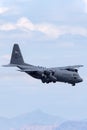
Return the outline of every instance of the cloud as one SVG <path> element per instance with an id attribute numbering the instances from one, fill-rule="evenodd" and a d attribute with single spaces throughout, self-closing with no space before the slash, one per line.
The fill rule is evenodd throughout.
<path id="1" fill-rule="evenodd" d="M 86 29 L 82 27 L 64 26 L 65 25 L 58 26 L 53 24 L 47 23 L 43 23 L 35 24 L 33 23 L 28 19 L 24 17 L 23 17 L 19 19 L 16 25 L 17 27 L 18 28 L 19 28 L 25 31 L 37 31 L 42 33 L 51 38 L 57 38 L 62 35 L 66 34 L 70 34 L 77 35 L 87 36 L 87 29 Z"/>
<path id="2" fill-rule="evenodd" d="M 17 23 L 17 27 L 21 29 L 33 31 L 35 30 L 35 25 L 28 19 L 24 17 L 22 18 L 20 18 Z"/>
<path id="3" fill-rule="evenodd" d="M 9 31 L 17 29 L 15 28 L 17 27 L 13 24 L 9 23 L 5 24 L 0 25 L 0 30 L 3 31 Z"/>
<path id="4" fill-rule="evenodd" d="M 17 27 L 23 30 L 28 31 L 37 31 L 42 33 L 50 37 L 57 37 L 59 32 L 56 28 L 56 26 L 51 24 L 46 23 L 34 24 L 29 20 L 27 18 L 23 17 L 24 18 L 19 19 L 17 23 Z"/>
<path id="5" fill-rule="evenodd" d="M 0 7 L 0 14 L 1 14 L 5 13 L 9 11 L 9 8 L 5 7 Z"/>
<path id="6" fill-rule="evenodd" d="M 76 27 L 78 26 L 66 26 L 62 27 L 62 32 L 64 32 L 66 34 L 71 34 L 76 35 L 87 36 L 87 29 L 83 27 L 78 27 L 80 26 Z"/>
<path id="7" fill-rule="evenodd" d="M 35 32 L 33 33 L 37 32 L 35 33 L 39 32 L 45 35 L 46 37 L 51 38 L 57 38 L 61 36 L 61 35 L 68 34 L 76 35 L 87 36 L 87 29 L 79 26 L 71 26 L 65 25 L 67 26 L 63 25 L 59 26 L 49 23 L 40 23 L 36 24 L 32 22 L 27 18 L 25 17 L 20 18 L 16 23 L 11 23 L 1 24 L 0 26 L 0 30 L 3 31 L 8 31 L 17 30 L 21 30 L 25 32 Z"/>

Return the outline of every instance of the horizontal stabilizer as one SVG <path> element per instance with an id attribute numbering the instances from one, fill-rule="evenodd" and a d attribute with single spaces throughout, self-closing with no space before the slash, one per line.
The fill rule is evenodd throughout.
<path id="1" fill-rule="evenodd" d="M 43 71 L 37 68 L 31 67 L 33 68 L 23 68 L 23 66 L 22 67 L 21 65 L 22 69 L 18 71 L 25 72 L 32 72 Z M 18 67 L 20 68 L 19 65 Z"/>
<path id="2" fill-rule="evenodd" d="M 18 65 L 16 64 L 10 64 L 6 65 L 3 65 L 3 67 L 16 67 Z"/>

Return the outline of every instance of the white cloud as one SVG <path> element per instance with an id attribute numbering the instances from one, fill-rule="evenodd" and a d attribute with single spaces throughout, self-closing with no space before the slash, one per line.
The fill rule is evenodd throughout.
<path id="1" fill-rule="evenodd" d="M 57 29 L 55 25 L 49 24 L 45 24 L 41 23 L 43 24 L 37 24 L 35 27 L 36 30 L 43 33 L 49 37 L 57 38 L 59 34 L 60 36 L 60 32 L 61 33 L 59 29 Z"/>
<path id="2" fill-rule="evenodd" d="M 71 34 L 76 35 L 87 36 L 87 29 L 82 27 L 72 26 L 63 26 L 61 29 L 63 33 L 64 31 L 64 34 Z"/>
<path id="3" fill-rule="evenodd" d="M 28 32 L 40 32 L 42 33 L 49 38 L 57 38 L 61 36 L 61 35 L 68 34 L 76 35 L 87 36 L 87 29 L 82 27 L 76 26 L 77 27 L 73 26 L 63 26 L 65 25 L 58 26 L 53 24 L 47 23 L 43 23 L 35 24 L 30 21 L 30 20 L 25 17 L 20 18 L 17 22 L 17 23 L 14 24 L 12 23 L 1 24 L 0 26 L 0 30 L 4 31 L 19 30 L 25 31 Z"/>
<path id="4" fill-rule="evenodd" d="M 47 35 L 51 37 L 51 36 L 54 37 L 58 36 L 58 31 L 54 25 L 49 24 L 45 23 L 47 24 L 43 23 L 37 24 L 33 24 L 30 20 L 24 17 L 20 19 L 19 19 L 17 23 L 17 27 L 26 31 L 38 31 Z"/>
<path id="5" fill-rule="evenodd" d="M 20 18 L 17 23 L 18 24 L 16 24 L 18 28 L 26 30 L 34 31 L 35 29 L 35 25 L 28 19 L 24 17 L 22 18 Z"/>
<path id="6" fill-rule="evenodd" d="M 83 28 L 84 27 L 79 27 L 65 26 L 56 26 L 52 24 L 48 23 L 33 24 L 30 20 L 24 17 L 20 19 L 19 19 L 16 25 L 17 25 L 17 27 L 26 31 L 38 31 L 42 33 L 51 38 L 56 38 L 64 34 L 73 34 L 78 35 L 87 36 L 87 29 Z"/>
<path id="7" fill-rule="evenodd" d="M 5 13 L 9 11 L 9 8 L 4 7 L 0 7 L 0 14 L 1 14 Z"/>
<path id="8" fill-rule="evenodd" d="M 9 31 L 17 29 L 15 28 L 17 27 L 13 24 L 9 23 L 5 24 L 0 25 L 0 30 L 5 31 Z"/>

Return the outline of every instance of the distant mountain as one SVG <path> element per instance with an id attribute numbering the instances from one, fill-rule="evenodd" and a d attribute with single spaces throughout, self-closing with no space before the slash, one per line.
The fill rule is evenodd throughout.
<path id="1" fill-rule="evenodd" d="M 41 129 L 46 130 L 87 130 L 87 120 L 79 121 L 67 121 L 67 122 L 63 119 L 57 116 L 50 115 L 39 110 L 35 110 L 37 111 L 34 111 L 30 113 L 24 114 L 10 119 L 6 118 L 4 118 L 0 117 L 0 130 L 35 130 L 39 129 L 37 130 L 43 130 Z"/>
<path id="2" fill-rule="evenodd" d="M 61 118 L 57 116 L 50 115 L 39 110 L 35 110 L 37 111 L 34 111 L 30 113 L 24 114 L 20 116 L 16 117 L 10 120 L 13 122 L 15 122 L 13 123 L 17 125 L 15 126 L 27 125 L 25 124 L 30 125 L 48 125 L 59 124 L 63 122 L 64 120 Z"/>
<path id="3" fill-rule="evenodd" d="M 59 127 L 55 128 L 55 130 L 87 130 L 87 121 L 82 122 L 84 121 L 69 121 L 67 122 L 62 123 Z"/>
<path id="4" fill-rule="evenodd" d="M 34 111 L 30 113 L 24 114 L 10 119 L 2 118 L 0 118 L 0 130 L 10 130 L 11 128 L 18 129 L 24 127 L 22 126 L 37 125 L 54 125 L 58 124 L 58 125 L 64 121 L 62 118 L 56 116 L 50 115 L 39 110 L 35 110 L 37 111 Z"/>

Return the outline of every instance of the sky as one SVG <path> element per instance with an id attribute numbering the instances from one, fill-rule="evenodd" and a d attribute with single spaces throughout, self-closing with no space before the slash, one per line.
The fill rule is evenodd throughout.
<path id="1" fill-rule="evenodd" d="M 44 1 L 38 0 L 11 0 L 5 1 L 7 0 L 1 0 L 0 3 L 0 117 L 7 117 L 9 118 L 26 113 L 28 113 L 38 109 L 49 114 L 53 115 L 57 115 L 66 119 L 74 120 L 78 119 L 79 120 L 87 119 L 87 59 L 87 4 L 87 0 L 45 0 Z M 9 63 L 12 50 L 14 43 L 18 43 L 20 47 L 25 61 L 28 63 L 41 66 L 50 67 L 54 67 L 72 65 L 76 65 L 80 64 L 85 66 L 79 69 L 80 76 L 83 78 L 84 82 L 78 84 L 74 87 L 68 84 L 60 83 L 52 84 L 54 83 L 46 84 L 42 84 L 40 80 L 35 79 L 24 73 L 19 72 L 17 68 L 5 68 L 1 66 Z"/>

